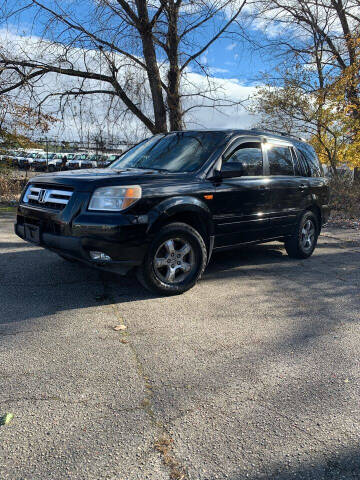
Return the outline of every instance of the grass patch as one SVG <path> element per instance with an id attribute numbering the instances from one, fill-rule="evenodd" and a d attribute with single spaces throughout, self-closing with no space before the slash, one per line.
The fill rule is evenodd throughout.
<path id="1" fill-rule="evenodd" d="M 28 179 L 20 175 L 15 169 L 7 168 L 2 165 L 0 167 L 0 203 L 8 204 L 19 200 L 20 195 L 28 180 Z"/>
<path id="2" fill-rule="evenodd" d="M 1 206 L 0 204 L 0 213 L 13 213 L 15 214 L 17 210 L 17 207 L 13 206 Z"/>
<path id="3" fill-rule="evenodd" d="M 172 449 L 173 449 L 173 440 L 164 436 L 158 439 L 154 444 L 155 449 L 161 454 L 162 460 L 165 466 L 169 469 L 170 475 L 170 480 L 186 480 L 187 476 L 183 468 L 180 464 L 174 457 Z"/>

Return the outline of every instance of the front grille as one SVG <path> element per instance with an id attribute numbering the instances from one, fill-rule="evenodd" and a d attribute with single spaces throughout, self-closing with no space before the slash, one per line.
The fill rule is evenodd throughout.
<path id="1" fill-rule="evenodd" d="M 41 185 L 29 185 L 24 196 L 23 201 L 24 204 L 32 205 L 38 207 L 47 209 L 56 210 L 60 211 L 64 209 L 68 203 L 73 193 L 70 189 L 64 189 L 63 187 L 55 188 L 42 187 Z"/>

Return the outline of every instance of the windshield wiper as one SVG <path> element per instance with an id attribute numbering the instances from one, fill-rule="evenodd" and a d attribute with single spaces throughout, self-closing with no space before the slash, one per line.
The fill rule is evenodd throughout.
<path id="1" fill-rule="evenodd" d="M 124 171 L 133 170 L 150 170 L 162 172 L 170 172 L 170 170 L 158 168 L 148 167 L 140 167 L 136 166 L 132 167 L 123 167 L 119 166 L 115 168 L 110 166 L 110 168 L 112 168 L 116 170 L 126 170 Z"/>
<path id="2" fill-rule="evenodd" d="M 151 170 L 158 171 L 162 171 L 169 172 L 169 170 L 156 167 L 151 167 L 139 166 L 136 166 L 132 167 L 127 167 L 133 169 Z"/>

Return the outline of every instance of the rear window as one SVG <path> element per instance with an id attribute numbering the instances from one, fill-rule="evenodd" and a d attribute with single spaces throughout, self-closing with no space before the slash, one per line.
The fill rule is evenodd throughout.
<path id="1" fill-rule="evenodd" d="M 267 149 L 267 153 L 270 173 L 271 176 L 278 176 L 276 175 L 285 176 L 294 176 L 294 168 L 292 156 L 291 152 L 289 147 L 285 146 L 276 146 L 270 144 Z"/>
<path id="2" fill-rule="evenodd" d="M 299 154 L 300 159 L 304 162 L 305 161 L 307 166 L 308 172 L 308 176 L 317 177 L 323 177 L 323 170 L 315 151 L 310 145 L 303 143 L 297 145 L 297 150 Z"/>

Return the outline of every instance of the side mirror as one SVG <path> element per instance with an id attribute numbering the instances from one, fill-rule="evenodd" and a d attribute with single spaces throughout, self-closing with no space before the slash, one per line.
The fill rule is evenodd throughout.
<path id="1" fill-rule="evenodd" d="M 222 169 L 220 173 L 221 178 L 234 178 L 243 176 L 245 171 L 243 165 L 240 163 L 230 163 L 228 164 L 224 164 Z"/>

